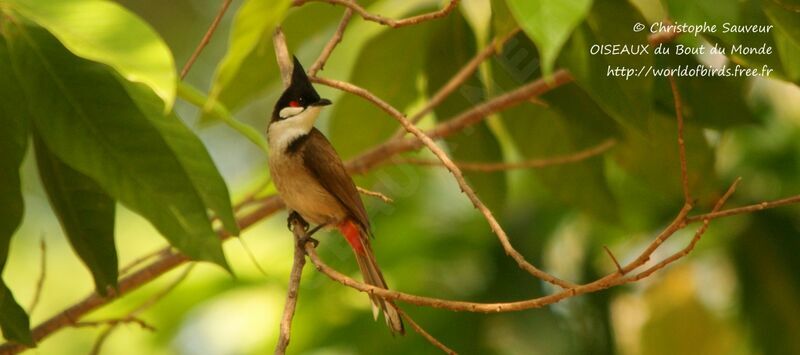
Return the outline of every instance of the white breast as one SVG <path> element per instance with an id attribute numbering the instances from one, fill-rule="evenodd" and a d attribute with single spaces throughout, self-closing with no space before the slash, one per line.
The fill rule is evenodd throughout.
<path id="1" fill-rule="evenodd" d="M 268 140 L 270 151 L 282 151 L 296 138 L 306 134 L 312 129 L 316 119 L 320 112 L 321 107 L 317 106 L 311 106 L 290 117 L 271 123 L 268 128 Z"/>

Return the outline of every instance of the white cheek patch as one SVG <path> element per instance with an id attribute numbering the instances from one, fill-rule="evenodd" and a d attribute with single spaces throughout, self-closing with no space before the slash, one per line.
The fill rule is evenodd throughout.
<path id="1" fill-rule="evenodd" d="M 282 151 L 297 137 L 307 134 L 313 127 L 314 123 L 320 112 L 320 106 L 312 106 L 304 110 L 301 108 L 300 112 L 294 114 L 282 120 L 271 123 L 268 130 L 268 141 L 271 150 L 278 151 Z M 293 107 L 281 109 L 280 115 L 283 115 L 283 111 L 290 109 L 298 109 Z"/>
<path id="2" fill-rule="evenodd" d="M 301 107 L 293 107 L 289 106 L 291 107 L 286 107 L 280 110 L 279 115 L 282 118 L 286 118 L 297 115 L 298 114 L 304 111 L 305 108 Z"/>

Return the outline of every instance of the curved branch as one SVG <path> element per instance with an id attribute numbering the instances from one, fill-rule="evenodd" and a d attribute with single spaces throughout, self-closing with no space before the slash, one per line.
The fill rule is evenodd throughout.
<path id="1" fill-rule="evenodd" d="M 617 144 L 616 140 L 612 139 L 608 139 L 597 145 L 568 155 L 539 159 L 534 159 L 517 162 L 502 163 L 492 162 L 483 163 L 479 162 L 454 162 L 458 167 L 465 171 L 490 172 L 511 170 L 518 169 L 528 169 L 541 168 L 577 162 L 599 155 L 607 151 Z M 391 160 L 392 163 L 405 164 L 411 164 L 425 166 L 442 166 L 441 161 L 430 159 L 423 159 L 400 157 Z"/>
<path id="2" fill-rule="evenodd" d="M 345 30 L 352 16 L 353 12 L 351 8 L 346 9 L 342 18 L 334 34 L 330 39 L 317 59 L 307 71 L 308 76 L 315 76 L 319 70 L 323 69 L 326 62 L 335 48 L 341 41 Z"/>
<path id="3" fill-rule="evenodd" d="M 217 28 L 229 6 L 232 2 L 232 0 L 223 0 L 221 6 L 211 24 L 200 42 L 185 64 L 181 71 L 180 76 L 182 81 L 186 76 L 196 60 L 207 45 Z"/>

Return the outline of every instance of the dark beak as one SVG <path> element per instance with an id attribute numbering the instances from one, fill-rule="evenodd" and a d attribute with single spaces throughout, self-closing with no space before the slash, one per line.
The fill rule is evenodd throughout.
<path id="1" fill-rule="evenodd" d="M 309 106 L 326 106 L 332 104 L 332 103 L 330 100 L 326 99 L 322 98 L 324 99 L 321 99 L 315 103 L 314 103 Z"/>

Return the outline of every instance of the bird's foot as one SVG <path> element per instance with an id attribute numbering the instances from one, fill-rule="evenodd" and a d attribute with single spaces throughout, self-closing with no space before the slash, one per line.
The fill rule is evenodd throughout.
<path id="1" fill-rule="evenodd" d="M 325 224 L 320 224 L 309 230 L 298 240 L 298 243 L 302 246 L 309 242 L 313 243 L 313 244 L 315 248 L 319 245 L 319 241 L 311 236 L 314 234 L 325 226 L 327 225 Z"/>
<path id="2" fill-rule="evenodd" d="M 300 214 L 295 211 L 292 211 L 289 215 L 287 219 L 287 227 L 290 231 L 294 231 L 293 228 L 296 221 L 301 227 L 302 227 L 304 232 L 308 231 L 310 225 L 303 218 Z"/>

